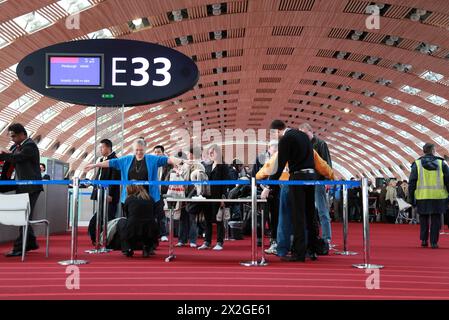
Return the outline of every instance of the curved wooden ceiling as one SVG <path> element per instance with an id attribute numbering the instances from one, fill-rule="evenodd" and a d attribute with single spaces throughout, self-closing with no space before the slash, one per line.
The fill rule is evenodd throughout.
<path id="1" fill-rule="evenodd" d="M 11 122 L 22 122 L 37 137 L 49 137 L 49 145 L 41 150 L 43 156 L 57 158 L 71 163 L 72 169 L 79 169 L 92 159 L 93 147 L 92 143 L 94 115 L 89 108 L 54 101 L 31 91 L 17 80 L 13 66 L 26 55 L 42 47 L 65 41 L 89 38 L 88 34 L 102 30 L 113 37 L 154 42 L 174 48 L 196 60 L 201 74 L 198 86 L 178 98 L 159 104 L 162 108 L 150 109 L 156 105 L 132 108 L 126 112 L 126 140 L 140 136 L 147 125 L 155 128 L 148 140 L 151 144 L 164 141 L 170 148 L 169 133 L 175 128 L 191 128 L 193 121 L 202 120 L 203 129 L 248 128 L 267 128 L 272 119 L 280 118 L 293 127 L 307 120 L 319 135 L 329 142 L 337 170 L 343 176 L 394 176 L 405 179 L 409 173 L 409 165 L 421 152 L 422 142 L 433 141 L 440 155 L 446 154 L 448 146 L 449 108 L 449 1 L 392 0 L 380 5 L 380 29 L 366 29 L 367 6 L 378 5 L 374 2 L 355 0 L 221 0 L 220 12 L 211 13 L 211 0 L 103 0 L 64 0 L 65 4 L 80 2 L 88 3 L 80 15 L 80 29 L 66 29 L 67 13 L 60 1 L 42 0 L 8 0 L 0 4 L 0 47 L 5 42 L 0 52 L 0 127 L 3 131 L 0 138 L 0 145 L 9 144 L 4 128 Z M 50 25 L 30 34 L 14 18 L 34 11 L 48 19 Z M 132 27 L 131 20 L 143 17 L 150 24 L 137 30 Z M 24 112 L 11 104 L 19 98 L 32 105 Z M 43 122 L 42 112 L 50 108 L 53 119 Z M 173 21 L 173 11 L 179 10 L 183 20 Z M 87 131 L 79 137 L 73 135 L 85 126 Z M 214 31 L 221 31 L 222 39 L 214 40 Z M 69 146 L 64 150 L 56 148 L 62 143 Z M 57 125 L 71 123 L 67 129 Z"/>

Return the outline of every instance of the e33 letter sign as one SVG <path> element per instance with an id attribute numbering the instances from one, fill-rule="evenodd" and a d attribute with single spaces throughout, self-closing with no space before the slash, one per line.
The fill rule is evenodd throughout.
<path id="1" fill-rule="evenodd" d="M 84 105 L 113 106 L 132 106 L 153 103 L 176 97 L 189 90 L 197 83 L 199 75 L 197 66 L 190 58 L 175 50 L 155 44 L 140 41 L 113 39 L 98 39 L 96 40 L 83 40 L 57 44 L 39 50 L 25 57 L 19 64 L 17 68 L 17 75 L 24 84 L 43 95 L 62 101 Z"/>

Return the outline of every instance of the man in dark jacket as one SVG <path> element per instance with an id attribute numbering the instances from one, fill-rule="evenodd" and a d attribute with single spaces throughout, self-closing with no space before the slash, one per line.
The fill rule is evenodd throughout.
<path id="1" fill-rule="evenodd" d="M 40 155 L 39 150 L 34 141 L 29 138 L 25 129 L 22 124 L 14 123 L 8 127 L 8 134 L 14 144 L 9 150 L 0 147 L 0 159 L 5 161 L 2 173 L 2 180 L 8 179 L 12 179 L 12 176 L 6 176 L 10 173 L 14 172 L 14 180 L 42 180 L 40 168 Z M 41 191 L 43 191 L 42 185 L 19 185 L 10 189 L 15 189 L 16 193 L 28 193 L 30 200 L 30 212 L 29 219 L 32 220 L 35 205 L 37 201 Z M 19 237 L 15 240 L 12 251 L 6 254 L 7 257 L 22 256 L 22 238 L 23 229 L 21 227 Z M 26 247 L 26 251 L 39 249 L 32 227 L 28 226 L 28 231 Z"/>
<path id="2" fill-rule="evenodd" d="M 108 221 L 112 220 L 115 218 L 118 206 L 120 199 L 120 185 L 109 185 L 108 206 Z M 95 180 L 121 180 L 121 176 L 120 171 L 113 168 L 101 168 L 96 172 Z M 116 153 L 112 151 L 112 142 L 108 139 L 104 139 L 100 141 L 100 151 L 101 155 L 100 162 L 101 162 L 117 158 Z M 90 221 L 88 229 L 89 234 L 91 238 L 93 244 L 95 244 L 96 236 L 96 213 Z M 95 187 L 91 195 L 91 200 L 97 200 L 97 187 Z M 100 212 L 102 212 L 103 201 L 100 198 Z M 103 221 L 102 217 L 100 217 L 100 221 Z"/>
<path id="3" fill-rule="evenodd" d="M 326 189 L 324 185 L 315 185 L 315 206 L 317 210 L 319 216 L 322 232 L 322 238 L 330 245 L 332 235 L 331 230 L 331 222 L 329 210 L 329 206 L 327 198 Z M 299 130 L 303 131 L 310 139 L 314 149 L 323 160 L 332 168 L 332 163 L 330 153 L 326 142 L 320 139 L 315 135 L 313 134 L 313 130 L 311 126 L 307 123 L 300 124 Z M 317 178 L 319 180 L 326 180 L 323 176 L 318 175 Z"/>
<path id="4" fill-rule="evenodd" d="M 292 222 L 294 239 L 293 242 L 293 252 L 291 257 L 284 257 L 280 260 L 289 261 L 296 261 L 305 262 L 306 248 L 308 247 L 310 256 L 312 260 L 316 260 L 316 253 L 318 245 L 318 236 L 316 228 L 314 193 L 314 186 L 308 185 L 289 185 L 290 193 L 290 201 L 292 205 Z M 277 130 L 279 137 L 278 160 L 276 173 L 270 176 L 270 180 L 277 180 L 281 175 L 288 161 L 289 166 L 290 180 L 315 180 L 316 178 L 313 151 L 312 145 L 307 135 L 303 132 L 296 129 L 287 128 L 284 122 L 280 120 L 274 120 L 271 125 L 271 129 Z M 306 246 L 306 227 L 308 240 Z"/>
<path id="5" fill-rule="evenodd" d="M 412 204 L 416 205 L 418 214 L 420 215 L 420 237 L 422 247 L 428 247 L 429 231 L 429 221 L 430 223 L 430 239 L 431 247 L 435 249 L 438 248 L 439 232 L 441 225 L 441 215 L 445 213 L 448 205 L 449 175 L 449 168 L 442 157 L 435 157 L 435 149 L 434 145 L 430 143 L 426 143 L 423 147 L 424 155 L 416 160 L 412 165 L 409 181 L 409 198 Z"/>

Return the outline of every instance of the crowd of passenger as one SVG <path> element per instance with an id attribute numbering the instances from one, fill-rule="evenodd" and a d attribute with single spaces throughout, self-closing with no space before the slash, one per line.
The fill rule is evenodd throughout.
<path id="1" fill-rule="evenodd" d="M 313 261 L 320 255 L 326 255 L 332 248 L 332 236 L 331 221 L 342 221 L 343 189 L 340 185 L 331 187 L 324 184 L 288 185 L 269 185 L 263 180 L 335 180 L 330 153 L 326 142 L 315 135 L 310 125 L 306 123 L 296 128 L 289 128 L 281 120 L 274 120 L 269 128 L 277 132 L 278 140 L 270 141 L 265 152 L 257 156 L 253 165 L 246 165 L 236 157 L 230 164 L 225 164 L 221 146 L 214 144 L 204 149 L 191 147 L 186 153 L 180 150 L 168 157 L 162 144 L 149 149 L 144 138 L 135 139 L 132 154 L 117 157 L 110 139 L 102 139 L 99 146 L 101 156 L 98 162 L 85 166 L 85 172 L 96 169 L 95 180 L 122 180 L 127 187 L 111 186 L 107 197 L 108 211 L 109 246 L 121 250 L 125 256 L 132 257 L 135 250 L 141 250 L 145 258 L 154 255 L 160 241 L 168 241 L 167 212 L 173 208 L 177 215 L 176 234 L 178 247 L 187 246 L 200 250 L 222 251 L 225 247 L 225 223 L 232 221 L 250 221 L 245 213 L 245 205 L 228 203 L 224 201 L 208 202 L 167 202 L 165 198 L 224 199 L 250 196 L 250 188 L 247 184 L 215 185 L 196 184 L 188 185 L 128 185 L 130 181 L 194 181 L 247 180 L 254 176 L 258 181 L 258 197 L 265 200 L 266 221 L 257 221 L 267 227 L 264 235 L 259 235 L 259 243 L 263 236 L 270 236 L 270 245 L 266 253 L 279 256 L 282 261 L 304 262 L 307 258 Z M 427 143 L 423 148 L 424 155 L 413 163 L 409 182 L 390 179 L 378 187 L 369 182 L 369 215 L 371 221 L 398 223 L 399 202 L 410 203 L 405 215 L 412 224 L 421 221 L 421 238 L 423 247 L 428 246 L 429 226 L 431 246 L 437 248 L 438 237 L 435 231 L 441 227 L 441 215 L 448 210 L 449 169 L 444 159 L 435 156 L 435 146 Z M 39 150 L 22 125 L 14 124 L 7 129 L 14 145 L 8 150 L 0 148 L 0 160 L 5 162 L 2 179 L 36 180 L 49 179 L 44 163 L 40 163 Z M 347 189 L 348 213 L 349 221 L 362 221 L 362 192 L 360 186 Z M 16 192 L 30 193 L 31 205 L 30 219 L 38 196 L 42 190 L 42 186 L 18 186 Z M 26 250 L 37 250 L 38 245 L 30 226 Z M 21 235 L 7 256 L 21 256 Z M 97 239 L 95 223 L 97 219 L 93 217 L 88 230 L 94 246 Z M 102 195 L 94 188 L 91 199 L 103 203 Z"/>

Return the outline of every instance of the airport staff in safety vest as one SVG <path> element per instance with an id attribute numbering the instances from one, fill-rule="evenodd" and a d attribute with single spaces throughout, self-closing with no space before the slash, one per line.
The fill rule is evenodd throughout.
<path id="1" fill-rule="evenodd" d="M 441 215 L 446 212 L 448 205 L 449 175 L 449 168 L 444 159 L 439 157 L 435 156 L 435 146 L 430 143 L 426 143 L 423 147 L 424 155 L 416 160 L 412 165 L 409 181 L 409 194 L 412 205 L 417 206 L 417 211 L 420 216 L 420 237 L 422 247 L 428 247 L 429 231 L 429 221 L 430 223 L 430 243 L 432 248 L 438 248 L 439 231 L 441 227 Z"/>

